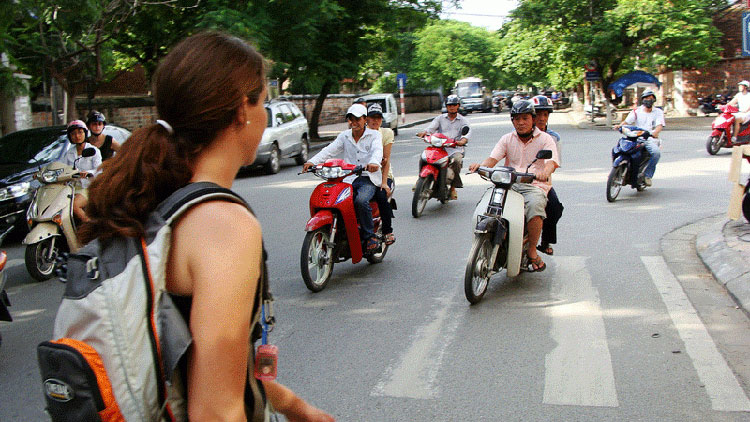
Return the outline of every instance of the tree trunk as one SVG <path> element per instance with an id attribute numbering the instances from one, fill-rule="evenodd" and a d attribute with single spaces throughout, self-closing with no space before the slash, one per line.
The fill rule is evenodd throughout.
<path id="1" fill-rule="evenodd" d="M 76 94 L 75 89 L 73 84 L 69 84 L 69 85 L 65 92 L 66 93 L 67 101 L 66 119 L 65 123 L 66 125 L 73 120 L 79 119 L 76 103 Z"/>
<path id="2" fill-rule="evenodd" d="M 320 117 L 325 100 L 331 89 L 333 85 L 333 82 L 327 79 L 322 86 L 321 91 L 319 95 L 316 99 L 310 122 L 309 121 L 310 133 L 310 138 L 315 139 L 320 138 L 319 133 L 318 135 L 319 121 Z"/>

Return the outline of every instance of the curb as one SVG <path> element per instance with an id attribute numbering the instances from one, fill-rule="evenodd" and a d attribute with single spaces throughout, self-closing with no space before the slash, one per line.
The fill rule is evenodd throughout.
<path id="1" fill-rule="evenodd" d="M 725 288 L 743 310 L 747 313 L 750 306 L 750 263 L 746 262 L 741 253 L 731 248 L 726 239 L 725 231 L 732 222 L 722 219 L 714 223 L 711 223 L 706 230 L 696 236 L 695 244 L 698 255 L 717 281 Z"/>

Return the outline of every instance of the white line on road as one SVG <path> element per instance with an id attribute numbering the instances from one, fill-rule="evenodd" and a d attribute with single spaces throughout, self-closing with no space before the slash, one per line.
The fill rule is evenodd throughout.
<path id="1" fill-rule="evenodd" d="M 400 397 L 418 399 L 429 399 L 437 397 L 438 391 L 435 380 L 441 365 L 442 359 L 447 346 L 451 343 L 456 331 L 458 323 L 458 313 L 452 310 L 451 302 L 457 293 L 451 290 L 450 294 L 437 300 L 437 310 L 429 322 L 418 331 L 410 347 L 403 355 L 397 365 L 387 368 L 385 375 L 375 387 L 371 394 L 377 396 Z"/>
<path id="2" fill-rule="evenodd" d="M 709 396 L 713 409 L 720 411 L 750 411 L 750 402 L 739 383 L 716 346 L 692 304 L 689 300 L 676 277 L 672 274 L 663 258 L 659 256 L 642 256 L 641 258 L 658 290 L 674 324 L 685 345 L 686 350 L 692 361 L 694 367 Z"/>
<path id="3" fill-rule="evenodd" d="M 619 407 L 612 366 L 611 357 L 608 346 L 598 291 L 592 284 L 591 276 L 586 268 L 586 257 L 571 256 L 555 258 L 556 272 L 551 285 L 551 295 L 555 305 L 549 308 L 549 313 L 552 318 L 551 337 L 557 342 L 557 346 L 546 357 L 545 385 L 543 402 L 547 404 L 610 407 Z"/>

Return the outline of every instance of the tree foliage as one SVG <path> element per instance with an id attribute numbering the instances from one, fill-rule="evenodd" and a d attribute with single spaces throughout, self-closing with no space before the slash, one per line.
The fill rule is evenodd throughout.
<path id="1" fill-rule="evenodd" d="M 599 1 L 555 0 L 522 0 L 519 6 L 512 14 L 512 19 L 501 40 L 501 51 L 495 63 L 505 71 L 515 74 L 519 83 L 547 83 L 567 89 L 582 82 L 584 65 L 592 61 L 598 64 L 605 86 L 621 75 L 636 68 L 654 72 L 672 69 L 691 68 L 704 66 L 719 59 L 719 32 L 712 24 L 710 13 L 717 7 L 717 2 L 710 0 L 603 0 Z"/>

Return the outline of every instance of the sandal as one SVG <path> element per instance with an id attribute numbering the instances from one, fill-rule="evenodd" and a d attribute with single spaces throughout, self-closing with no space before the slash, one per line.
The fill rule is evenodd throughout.
<path id="1" fill-rule="evenodd" d="M 551 256 L 555 253 L 554 252 L 553 248 L 548 245 L 550 244 L 539 244 L 541 245 L 537 246 L 537 250 L 547 255 Z"/>
<path id="2" fill-rule="evenodd" d="M 368 252 L 372 252 L 376 250 L 379 246 L 379 241 L 375 238 L 370 238 L 367 242 L 366 249 Z"/>
<path id="3" fill-rule="evenodd" d="M 394 234 L 393 233 L 389 233 L 385 235 L 385 243 L 386 245 L 390 245 L 394 244 L 396 239 Z"/>
<path id="4" fill-rule="evenodd" d="M 546 268 L 546 264 L 537 254 L 537 257 L 535 258 L 530 259 L 530 265 L 531 267 L 530 272 L 540 272 L 545 270 Z"/>

